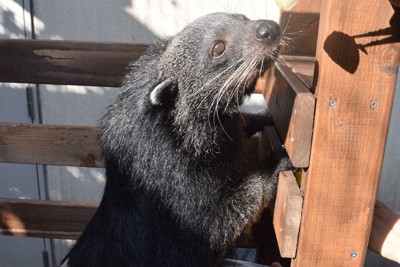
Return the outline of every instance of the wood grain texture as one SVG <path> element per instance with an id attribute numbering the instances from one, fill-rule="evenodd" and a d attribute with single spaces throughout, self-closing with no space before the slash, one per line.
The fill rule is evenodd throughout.
<path id="1" fill-rule="evenodd" d="M 136 44 L 108 43 L 66 41 L 38 40 L 0 40 L 0 82 L 7 82 L 29 83 L 46 84 L 59 84 L 119 87 L 126 73 L 129 63 L 137 59 L 143 54 L 148 45 Z"/>
<path id="2" fill-rule="evenodd" d="M 18 124 L 7 123 L 0 123 L 0 162 L 17 163 L 26 163 L 90 167 L 104 167 L 102 162 L 97 141 L 98 130 L 94 127 L 80 126 L 46 125 Z"/>
<path id="3" fill-rule="evenodd" d="M 0 199 L 0 234 L 19 236 L 39 237 L 65 239 L 77 239 L 86 226 L 86 225 L 96 211 L 98 205 L 94 203 L 84 203 L 56 201 L 33 200 L 3 199 Z"/>
<path id="4" fill-rule="evenodd" d="M 281 56 L 280 58 L 285 64 L 285 65 L 289 67 L 293 73 L 295 73 L 304 84 L 309 90 L 312 90 L 315 62 L 315 57 L 299 56 L 294 56 L 284 55 L 286 56 Z"/>
<path id="5" fill-rule="evenodd" d="M 297 184 L 296 179 L 291 171 L 280 172 L 274 212 L 273 223 L 281 256 L 285 258 L 294 258 L 296 254 L 297 245 L 300 223 L 303 198 L 299 188 Z"/>
<path id="6" fill-rule="evenodd" d="M 292 266 L 302 267 L 307 266 L 363 266 L 368 242 L 379 180 L 400 59 L 399 10 L 395 10 L 388 1 L 364 1 L 358 0 L 342 1 L 322 0 L 321 15 L 316 60 L 316 74 L 314 78 L 315 94 L 317 99 L 310 165 L 307 174 L 307 179 L 302 184 L 305 193 L 303 211 L 296 259 L 292 261 Z"/>
<path id="7" fill-rule="evenodd" d="M 309 164 L 309 160 L 311 141 L 313 126 L 313 120 L 315 105 L 315 97 L 298 77 L 290 68 L 283 63 L 278 63 L 276 67 L 269 79 L 270 81 L 264 92 L 264 96 L 272 116 L 281 139 L 285 145 L 288 154 L 292 161 L 294 166 L 299 167 L 307 167 Z"/>
<path id="8" fill-rule="evenodd" d="M 96 211 L 98 207 L 97 203 L 55 201 L 41 200 L 28 200 L 4 198 L 0 198 L 0 235 L 5 235 L 65 239 L 77 239 L 81 234 Z M 238 242 L 238 246 L 243 247 L 255 247 L 264 241 L 255 235 L 259 229 L 254 230 L 249 227 L 242 235 Z"/>

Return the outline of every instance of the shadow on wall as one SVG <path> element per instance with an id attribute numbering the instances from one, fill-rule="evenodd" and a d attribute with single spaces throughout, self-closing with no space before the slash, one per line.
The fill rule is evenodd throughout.
<path id="1" fill-rule="evenodd" d="M 2 23 L 3 25 L 7 25 L 6 28 L 3 28 L 1 34 L 0 32 L 0 37 L 6 37 L 10 38 L 20 37 L 24 37 L 26 33 L 23 28 L 20 27 L 21 25 L 18 26 L 16 23 L 17 20 L 14 13 L 9 10 L 3 10 L 1 11 L 2 19 Z"/>
<path id="2" fill-rule="evenodd" d="M 41 1 L 35 1 L 35 22 L 40 21 L 44 25 L 43 29 L 36 32 L 37 39 L 62 39 L 67 40 L 98 41 L 140 43 L 145 43 L 152 42 L 158 38 L 156 34 L 135 18 L 127 11 L 131 8 L 134 8 L 135 1 L 126 0 L 110 1 L 103 0 L 99 1 L 92 0 L 86 1 L 56 1 L 45 0 Z"/>

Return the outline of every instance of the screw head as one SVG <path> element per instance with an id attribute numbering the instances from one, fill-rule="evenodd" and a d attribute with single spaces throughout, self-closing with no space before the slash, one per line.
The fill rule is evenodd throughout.
<path id="1" fill-rule="evenodd" d="M 358 255 L 356 251 L 352 251 L 350 255 L 351 255 L 352 258 L 356 258 Z"/>
<path id="2" fill-rule="evenodd" d="M 373 100 L 370 102 L 370 108 L 372 109 L 376 109 L 378 105 L 377 101 Z"/>
<path id="3" fill-rule="evenodd" d="M 332 97 L 329 101 L 329 103 L 330 107 L 335 108 L 337 105 L 337 100 L 333 98 Z"/>

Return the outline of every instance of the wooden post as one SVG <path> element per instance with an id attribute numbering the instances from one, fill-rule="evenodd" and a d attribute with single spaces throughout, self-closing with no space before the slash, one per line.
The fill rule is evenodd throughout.
<path id="1" fill-rule="evenodd" d="M 292 266 L 300 267 L 309 266 L 321 267 L 342 266 L 363 266 L 368 243 L 377 191 L 383 158 L 400 58 L 399 28 L 400 12 L 386 0 L 376 1 L 353 0 L 343 1 L 326 0 L 321 2 L 320 25 L 316 56 L 316 69 L 314 79 L 315 96 L 317 100 L 310 163 L 306 178 L 302 183 L 304 194 L 304 203 L 296 258 L 292 262 Z"/>

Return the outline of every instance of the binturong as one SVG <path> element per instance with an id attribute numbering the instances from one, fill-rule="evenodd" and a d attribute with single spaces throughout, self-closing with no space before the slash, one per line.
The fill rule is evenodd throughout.
<path id="1" fill-rule="evenodd" d="M 273 123 L 268 113 L 254 115 L 242 114 L 239 109 L 245 97 L 253 92 L 257 78 L 271 66 L 277 58 L 282 41 L 281 30 L 275 22 L 266 20 L 251 20 L 240 14 L 215 13 L 202 17 L 190 24 L 175 36 L 156 42 L 149 47 L 147 53 L 131 65 L 120 92 L 101 118 L 100 127 L 100 145 L 106 168 L 106 183 L 103 198 L 97 211 L 79 239 L 63 262 L 63 266 L 186 266 L 195 267 L 220 266 L 227 250 L 231 247 L 244 228 L 274 196 L 279 171 L 292 168 L 289 159 L 279 156 L 250 168 L 245 158 L 248 137 L 265 126 Z"/>

